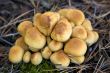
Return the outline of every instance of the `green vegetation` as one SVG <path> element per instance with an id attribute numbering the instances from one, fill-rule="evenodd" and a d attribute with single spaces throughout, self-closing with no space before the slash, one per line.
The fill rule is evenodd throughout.
<path id="1" fill-rule="evenodd" d="M 40 65 L 36 66 L 30 63 L 26 64 L 26 63 L 21 64 L 20 69 L 20 73 L 58 73 L 58 72 L 53 70 L 55 69 L 54 65 L 52 65 L 49 61 L 45 60 L 43 60 L 43 61 Z"/>

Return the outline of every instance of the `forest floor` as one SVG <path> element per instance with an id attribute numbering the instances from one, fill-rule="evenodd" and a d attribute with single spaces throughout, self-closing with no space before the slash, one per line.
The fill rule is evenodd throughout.
<path id="1" fill-rule="evenodd" d="M 0 0 L 0 73 L 58 73 L 56 72 L 65 73 L 65 72 L 72 73 L 74 72 L 79 73 L 110 73 L 110 1 L 108 0 L 45 0 L 47 1 L 43 0 Z M 32 20 L 32 16 L 36 13 L 39 12 L 43 12 L 51 10 L 52 11 L 56 11 L 62 8 L 77 8 L 83 11 L 87 18 L 91 20 L 93 28 L 98 32 L 100 37 L 97 43 L 93 45 L 87 50 L 85 62 L 83 64 L 79 65 L 74 64 L 70 65 L 70 67 L 63 69 L 56 69 L 52 63 L 51 63 L 47 60 L 43 60 L 43 61 L 40 65 L 36 66 L 33 65 L 29 63 L 30 64 L 26 64 L 22 62 L 18 64 L 13 64 L 8 61 L 8 53 L 11 46 L 12 46 L 19 35 L 19 33 L 17 33 L 17 27 L 20 22 L 26 19 Z"/>

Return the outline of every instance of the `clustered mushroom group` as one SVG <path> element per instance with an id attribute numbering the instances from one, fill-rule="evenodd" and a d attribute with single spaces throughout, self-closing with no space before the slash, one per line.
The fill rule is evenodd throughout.
<path id="1" fill-rule="evenodd" d="M 87 48 L 93 44 L 98 40 L 99 36 L 97 32 L 93 30 L 93 28 L 89 19 L 87 19 L 82 11 L 78 9 L 60 9 L 60 10 L 56 12 L 48 11 L 44 13 L 36 13 L 33 18 L 33 21 L 26 20 L 22 22 L 19 24 L 17 29 L 21 36 L 16 41 L 14 46 L 12 46 L 9 52 L 9 61 L 13 63 L 18 63 L 22 61 L 22 59 L 25 63 L 29 63 L 30 62 L 35 65 L 39 65 L 42 62 L 43 58 L 48 60 L 49 58 L 51 62 L 56 65 L 56 64 L 60 64 L 60 65 L 65 67 L 69 66 L 70 62 L 72 63 L 79 64 L 83 63 L 85 59 L 85 56 L 84 56 L 87 50 Z"/>

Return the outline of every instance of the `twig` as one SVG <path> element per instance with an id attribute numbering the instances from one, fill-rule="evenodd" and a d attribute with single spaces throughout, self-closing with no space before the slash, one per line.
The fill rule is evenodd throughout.
<path id="1" fill-rule="evenodd" d="M 14 19 L 9 22 L 8 24 L 1 27 L 0 26 L 0 30 L 13 24 L 13 22 L 14 22 L 18 19 L 20 18 L 33 11 L 33 9 L 31 10 L 26 12 L 20 15 Z"/>
<path id="2" fill-rule="evenodd" d="M 89 61 L 92 57 L 91 58 L 92 55 L 95 51 L 98 46 L 98 44 L 96 44 L 94 48 L 93 49 L 93 50 L 90 54 L 86 61 L 87 63 Z M 95 54 L 96 55 L 98 52 L 95 53 Z"/>
<path id="3" fill-rule="evenodd" d="M 101 18 L 102 18 L 110 14 L 110 11 L 108 11 L 108 12 L 98 16 L 95 16 L 95 18 L 98 18 L 96 19 Z"/>
<path id="4" fill-rule="evenodd" d="M 98 68 L 98 66 L 100 62 L 103 57 L 101 54 L 101 57 L 100 57 L 98 62 L 93 73 L 96 73 Z"/>
<path id="5" fill-rule="evenodd" d="M 12 33 L 10 34 L 0 36 L 2 37 L 6 37 L 15 36 L 19 34 L 20 33 Z"/>
<path id="6" fill-rule="evenodd" d="M 1 37 L 0 36 L 0 40 L 12 46 L 13 44 L 9 42 Z"/>
<path id="7" fill-rule="evenodd" d="M 29 0 L 33 6 L 35 9 L 36 7 L 34 0 Z"/>
<path id="8" fill-rule="evenodd" d="M 92 17 L 96 19 L 103 18 L 108 15 L 110 14 L 110 11 L 108 11 L 108 12 L 101 15 L 97 15 L 99 16 L 94 15 L 87 11 L 86 13 L 90 15 Z"/>
<path id="9" fill-rule="evenodd" d="M 71 1 L 72 0 L 68 0 L 68 4 L 70 8 L 72 6 Z"/>
<path id="10" fill-rule="evenodd" d="M 100 70 L 101 67 L 104 62 L 105 59 L 103 58 L 101 63 L 100 64 L 99 68 L 98 69 Z M 98 71 L 97 69 L 96 73 L 98 72 Z M 102 70 L 101 72 L 103 73 Z"/>
<path id="11" fill-rule="evenodd" d="M 13 73 L 13 64 L 12 64 L 10 73 Z"/>
<path id="12" fill-rule="evenodd" d="M 1 16 L 0 15 L 0 20 L 2 20 L 6 23 L 7 22 L 6 19 Z"/>

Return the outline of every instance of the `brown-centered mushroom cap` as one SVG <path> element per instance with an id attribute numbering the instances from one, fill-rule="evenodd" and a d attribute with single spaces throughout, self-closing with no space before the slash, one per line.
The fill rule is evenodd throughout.
<path id="1" fill-rule="evenodd" d="M 70 60 L 68 56 L 62 51 L 64 50 L 60 50 L 60 51 L 55 52 L 51 55 L 50 59 L 53 64 L 62 64 L 60 65 L 66 67 L 69 66 L 70 62 Z"/>
<path id="2" fill-rule="evenodd" d="M 76 25 L 81 25 L 85 19 L 85 15 L 84 14 L 81 10 L 77 9 L 62 9 L 58 11 L 59 13 L 65 17 L 70 21 L 71 21 Z"/>
<path id="3" fill-rule="evenodd" d="M 86 29 L 82 26 L 77 26 L 73 28 L 72 33 L 72 37 L 83 39 L 83 40 L 87 38 L 87 33 Z"/>
<path id="4" fill-rule="evenodd" d="M 52 52 L 48 46 L 46 46 L 41 53 L 42 53 L 43 58 L 48 59 L 49 59 L 52 53 Z"/>
<path id="5" fill-rule="evenodd" d="M 53 28 L 57 22 L 60 18 L 60 17 L 59 13 L 53 12 L 49 12 L 51 11 L 47 12 L 46 12 L 42 14 L 36 14 L 34 17 L 34 24 L 39 30 L 39 31 L 43 33 L 44 35 L 49 36 Z"/>
<path id="6" fill-rule="evenodd" d="M 83 56 L 76 56 L 78 57 L 74 56 L 71 56 L 70 59 L 72 63 L 78 64 L 82 64 L 84 61 L 85 57 Z"/>
<path id="7" fill-rule="evenodd" d="M 71 10 L 67 12 L 67 16 L 66 16 L 70 21 L 74 22 L 75 25 L 81 25 L 83 22 L 85 18 L 85 16 L 83 12 L 81 10 L 77 9 L 72 9 L 74 10 Z"/>
<path id="8" fill-rule="evenodd" d="M 31 53 L 28 51 L 26 51 L 23 57 L 23 60 L 25 63 L 29 63 L 31 58 Z"/>
<path id="9" fill-rule="evenodd" d="M 61 18 L 59 22 L 58 20 L 58 22 L 54 28 L 51 34 L 51 38 L 54 40 L 61 42 L 63 42 L 67 41 L 70 37 L 72 33 L 72 27 L 68 20 L 66 18 L 62 18 L 62 20 Z"/>
<path id="10" fill-rule="evenodd" d="M 52 52 L 53 50 L 53 52 L 56 51 L 57 51 L 63 48 L 63 43 L 62 42 L 58 42 L 58 41 L 53 40 L 48 44 L 50 45 L 48 45 Z"/>
<path id="11" fill-rule="evenodd" d="M 32 22 L 30 21 L 26 21 L 28 20 L 24 21 L 19 24 L 17 29 L 19 33 L 23 36 L 25 36 L 27 29 L 28 29 L 32 27 L 33 27 Z"/>
<path id="12" fill-rule="evenodd" d="M 88 30 L 87 33 L 87 39 L 85 40 L 88 46 L 91 46 L 93 44 L 98 40 L 99 36 L 97 32 Z"/>
<path id="13" fill-rule="evenodd" d="M 28 50 L 29 49 L 25 42 L 24 43 L 24 38 L 22 37 L 20 37 L 15 41 L 15 45 L 17 45 L 21 47 L 25 50 Z"/>
<path id="14" fill-rule="evenodd" d="M 9 54 L 9 61 L 13 63 L 18 63 L 22 61 L 22 58 L 24 53 L 24 49 L 16 45 L 14 47 L 13 45 L 10 49 Z"/>
<path id="15" fill-rule="evenodd" d="M 34 48 L 34 52 L 38 51 L 38 50 L 43 48 L 46 43 L 46 37 L 38 31 L 38 29 L 34 27 L 33 27 L 29 29 L 28 29 L 25 36 L 25 42 L 28 46 L 32 47 L 30 48 L 31 51 L 31 48 L 32 48 L 32 52 Z"/>
<path id="16" fill-rule="evenodd" d="M 91 24 L 91 21 L 89 19 L 85 19 L 82 25 L 86 30 L 93 30 L 93 28 Z"/>
<path id="17" fill-rule="evenodd" d="M 87 49 L 87 47 L 86 43 L 82 40 L 78 38 L 73 38 L 71 39 L 65 44 L 64 48 L 64 52 L 68 54 L 68 55 L 77 56 L 82 56 L 86 53 Z"/>
<path id="18" fill-rule="evenodd" d="M 31 56 L 31 63 L 35 65 L 39 65 L 42 61 L 42 56 L 40 52 L 35 52 L 37 53 L 33 53 Z"/>

